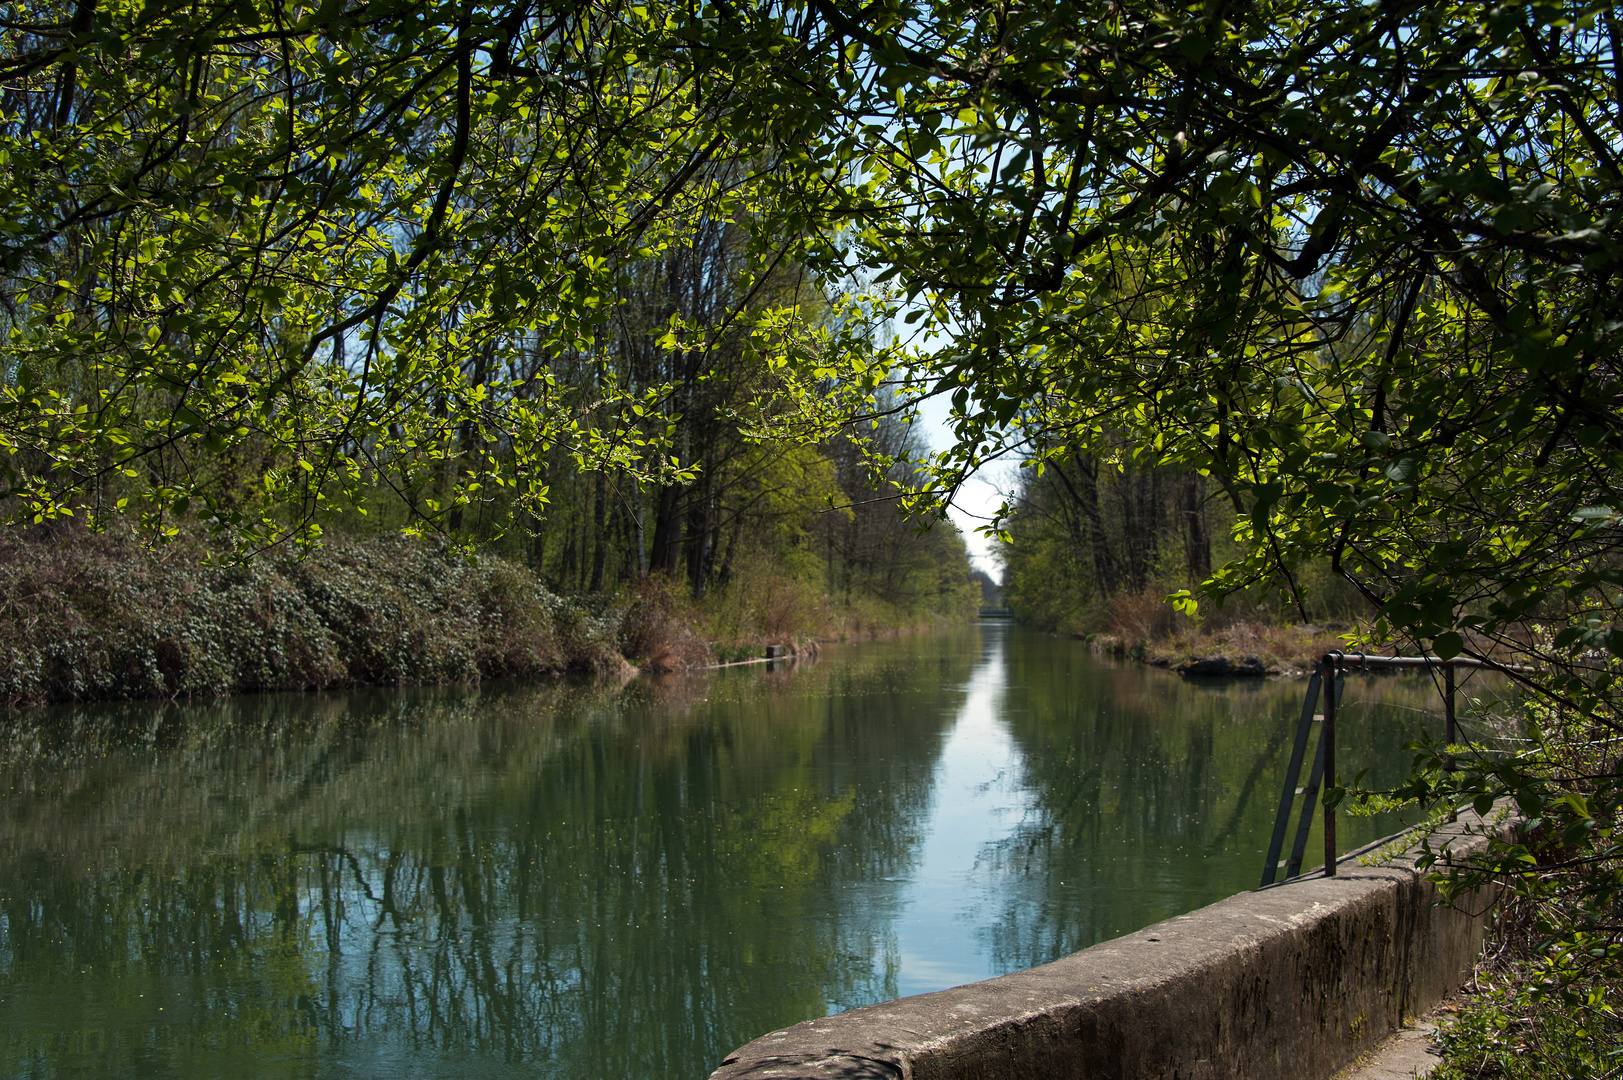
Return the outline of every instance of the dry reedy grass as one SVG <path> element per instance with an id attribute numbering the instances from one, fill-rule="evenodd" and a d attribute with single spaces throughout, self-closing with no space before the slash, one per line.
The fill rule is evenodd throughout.
<path id="1" fill-rule="evenodd" d="M 662 575 L 646 580 L 633 591 L 631 602 L 621 623 L 620 646 L 622 653 L 642 669 L 658 672 L 674 672 L 714 664 L 715 656 L 710 644 L 696 632 L 697 614 L 683 593 Z"/>
<path id="2" fill-rule="evenodd" d="M 1175 666 L 1185 661 L 1203 657 L 1224 656 L 1236 660 L 1256 656 L 1270 672 L 1306 671 L 1314 667 L 1327 652 L 1350 647 L 1343 636 L 1348 630 L 1346 626 L 1282 625 L 1243 620 L 1212 630 L 1186 625 L 1164 636 L 1146 642 L 1142 651 L 1145 662 L 1160 666 Z"/>
<path id="3" fill-rule="evenodd" d="M 242 565 L 207 565 L 208 547 L 194 537 L 150 546 L 131 533 L 90 534 L 78 528 L 59 528 L 0 533 L 0 703 L 14 707 L 54 701 L 211 696 L 228 693 L 372 685 L 422 685 L 533 675 L 573 668 L 612 674 L 626 666 L 615 647 L 616 613 L 594 612 L 549 594 L 525 568 L 492 557 L 474 561 L 429 542 L 389 538 L 334 543 L 303 557 L 272 551 Z"/>
<path id="4" fill-rule="evenodd" d="M 1108 603 L 1109 634 L 1120 640 L 1133 643 L 1144 643 L 1163 638 L 1190 624 L 1190 620 L 1167 603 L 1162 593 L 1149 591 L 1135 594 L 1123 594 L 1112 597 Z"/>
<path id="5" fill-rule="evenodd" d="M 935 611 L 922 604 L 912 608 L 857 589 L 842 595 L 827 591 L 819 575 L 802 566 L 798 573 L 758 551 L 736 558 L 726 582 L 713 588 L 696 607 L 702 630 L 724 661 L 759 658 L 765 645 L 783 646 L 788 655 L 804 655 L 817 644 L 878 639 L 962 620 L 969 611 Z"/>
<path id="6" fill-rule="evenodd" d="M 1087 639 L 1096 651 L 1137 658 L 1150 665 L 1174 667 L 1199 658 L 1224 657 L 1236 661 L 1255 656 L 1270 673 L 1307 671 L 1316 665 L 1328 651 L 1352 649 L 1346 637 L 1353 628 L 1345 623 L 1286 624 L 1243 605 L 1231 605 L 1232 610 L 1210 613 L 1198 623 L 1166 602 L 1163 589 L 1111 597 L 1104 610 L 1107 632 Z M 1369 647 L 1368 652 L 1395 653 L 1391 648 Z"/>

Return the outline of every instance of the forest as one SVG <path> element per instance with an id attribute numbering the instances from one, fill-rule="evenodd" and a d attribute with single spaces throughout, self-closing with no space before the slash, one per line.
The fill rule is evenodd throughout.
<path id="1" fill-rule="evenodd" d="M 1327 649 L 1344 647 L 1346 636 L 1370 625 L 1377 611 L 1346 579 L 1332 572 L 1327 558 L 1303 559 L 1287 572 L 1266 572 L 1191 616 L 1168 602 L 1169 595 L 1198 590 L 1216 568 L 1232 564 L 1244 550 L 1234 533 L 1241 516 L 1208 477 L 1193 469 L 1123 456 L 1117 441 L 1107 440 L 1091 449 L 1076 442 L 1043 457 L 1042 468 L 1021 469 L 1008 495 L 1011 514 L 1005 526 L 1003 597 L 1014 614 L 1026 624 L 1087 640 L 1095 650 L 1180 668 L 1205 655 L 1231 664 L 1250 657 L 1271 672 L 1311 669 Z M 1391 647 L 1391 642 L 1374 637 L 1370 647 Z"/>
<path id="2" fill-rule="evenodd" d="M 1508 843 L 1496 871 L 1551 903 L 1562 986 L 1623 958 L 1623 866 L 1616 843 L 1623 540 L 1623 292 L 1623 83 L 1618 12 L 1587 3 L 1295 0 L 1195 3 L 734 0 L 59 0 L 6 6 L 0 51 L 0 309 L 0 510 L 21 536 L 64 527 L 203 537 L 221 559 L 400 529 L 511 554 L 559 588 L 582 591 L 660 574 L 696 597 L 785 557 L 813 595 L 870 590 L 898 605 L 950 590 L 880 507 L 929 517 L 991 461 L 1019 462 L 1029 477 L 992 530 L 1013 541 L 1012 596 L 1052 626 L 1083 615 L 1041 610 L 1036 588 L 1105 606 L 1169 591 L 1179 619 L 1217 619 L 1225 600 L 1302 623 L 1357 606 L 1370 637 L 1429 654 L 1510 662 L 1525 693 L 1530 748 L 1454 770 L 1435 746 L 1407 793 L 1426 801 L 1512 797 L 1556 847 Z M 951 402 L 952 447 L 910 446 L 904 416 L 924 394 Z"/>
<path id="3" fill-rule="evenodd" d="M 241 564 L 264 552 L 272 562 L 357 544 L 361 564 L 385 567 L 388 538 L 406 533 L 447 554 L 508 561 L 552 595 L 622 598 L 616 606 L 629 659 L 679 666 L 757 652 L 760 644 L 868 634 L 964 617 L 980 604 L 959 536 L 945 521 L 924 530 L 893 512 L 926 455 L 902 402 L 880 379 L 834 380 L 826 354 L 875 346 L 884 329 L 811 268 L 796 237 L 766 242 L 751 230 L 750 148 L 714 138 L 687 77 L 599 52 L 631 48 L 644 23 L 616 8 L 567 10 L 551 32 L 524 10 L 482 13 L 377 8 L 263 12 L 242 8 L 120 11 L 91 4 L 63 12 L 60 26 L 38 7 L 11 12 L 3 109 L 7 242 L 0 277 L 10 335 L 0 416 L 0 506 L 17 529 L 5 542 L 10 636 L 37 644 L 6 673 L 7 700 L 445 678 L 444 664 L 298 663 L 327 646 L 298 633 L 249 649 L 285 671 L 251 673 L 190 630 L 124 632 L 163 621 L 163 591 L 231 592 L 224 578 L 185 572 L 187 563 Z M 488 659 L 488 641 L 461 670 L 500 675 L 566 664 L 602 668 L 601 656 L 566 642 L 517 662 Z M 77 595 L 135 548 L 149 549 L 159 587 Z M 361 621 L 421 636 L 409 603 Z M 373 591 L 413 587 L 415 555 L 402 555 Z M 299 594 L 306 622 L 347 621 L 336 608 Z M 500 71 L 492 31 L 523 55 L 523 73 Z M 434 600 L 514 618 L 485 588 L 477 600 Z M 330 577 L 320 559 L 291 578 Z M 236 617 L 275 621 L 249 603 Z"/>

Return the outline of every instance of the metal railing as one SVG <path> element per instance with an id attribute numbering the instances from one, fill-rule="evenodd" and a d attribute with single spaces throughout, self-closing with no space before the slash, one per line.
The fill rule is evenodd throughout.
<path id="1" fill-rule="evenodd" d="M 1283 782 L 1273 831 L 1265 860 L 1260 889 L 1274 885 L 1279 869 L 1285 869 L 1285 880 L 1299 876 L 1321 785 L 1336 783 L 1336 728 L 1341 692 L 1348 670 L 1372 671 L 1407 668 L 1442 669 L 1446 746 L 1456 743 L 1455 672 L 1457 668 L 1478 668 L 1511 672 L 1527 669 L 1474 658 L 1392 657 L 1334 651 L 1325 655 L 1311 677 Z M 1336 807 L 1327 803 L 1323 809 L 1324 876 L 1336 876 Z M 1298 787 L 1300 772 L 1313 725 L 1318 724 L 1320 732 L 1307 784 Z M 1304 799 L 1290 856 L 1282 863 L 1280 859 L 1292 811 L 1299 796 Z M 1323 712 L 1317 711 L 1322 696 Z M 1450 760 L 1444 768 L 1453 768 Z"/>

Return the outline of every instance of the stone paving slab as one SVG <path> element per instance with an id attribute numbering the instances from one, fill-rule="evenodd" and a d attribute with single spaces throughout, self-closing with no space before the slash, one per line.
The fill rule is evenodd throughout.
<path id="1" fill-rule="evenodd" d="M 1434 1017 L 1428 1017 L 1409 1027 L 1404 1028 L 1336 1076 L 1333 1080 L 1414 1080 L 1427 1077 L 1442 1061 L 1431 1040 L 1437 1026 Z"/>

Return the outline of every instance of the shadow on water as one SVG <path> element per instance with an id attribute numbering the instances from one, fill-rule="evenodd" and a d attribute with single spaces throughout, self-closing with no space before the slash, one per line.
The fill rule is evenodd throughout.
<path id="1" fill-rule="evenodd" d="M 1301 700 L 1296 683 L 1195 688 L 1163 673 L 1102 664 L 1076 644 L 993 625 L 828 651 L 819 665 L 634 682 L 623 689 L 563 683 L 53 710 L 9 718 L 0 731 L 0 1076 L 697 1077 L 749 1037 L 810 1016 L 1039 962 L 1252 885 L 1277 789 L 1283 733 Z M 1391 682 L 1364 728 L 1372 746 L 1395 747 L 1415 732 L 1411 707 L 1425 692 Z"/>

